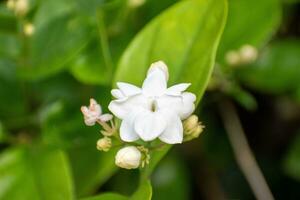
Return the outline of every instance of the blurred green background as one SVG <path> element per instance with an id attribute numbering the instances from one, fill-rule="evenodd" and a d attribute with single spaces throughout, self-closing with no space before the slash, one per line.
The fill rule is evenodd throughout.
<path id="1" fill-rule="evenodd" d="M 232 148 L 227 136 L 218 107 L 226 99 L 230 99 L 237 107 L 239 116 L 250 145 L 275 199 L 300 199 L 300 13 L 300 0 L 228 0 L 228 18 L 221 14 L 226 8 L 223 0 L 200 0 L 205 7 L 191 7 L 186 1 L 160 0 L 27 0 L 6 1 L 0 0 L 0 200 L 58 200 L 79 199 L 110 191 L 130 196 L 136 189 L 139 179 L 137 170 L 118 170 L 114 164 L 115 149 L 105 154 L 94 148 L 100 136 L 98 127 L 85 127 L 79 106 L 87 104 L 90 97 L 96 98 L 105 109 L 111 99 L 110 90 L 118 77 L 138 83 L 137 76 L 144 76 L 145 68 L 140 68 L 139 62 L 148 67 L 153 62 L 165 58 L 172 74 L 178 74 L 176 80 L 184 80 L 203 85 L 202 73 L 210 74 L 210 68 L 197 68 L 199 62 L 203 66 L 215 57 L 214 52 L 223 22 L 227 22 L 216 54 L 215 66 L 206 91 L 196 111 L 206 128 L 200 138 L 182 145 L 176 145 L 160 162 L 151 177 L 154 200 L 221 199 L 255 199 L 247 181 L 236 163 Z M 200 98 L 204 86 L 195 86 Z M 188 59 L 186 67 L 178 64 Z M 154 24 L 160 21 L 163 28 Z"/>

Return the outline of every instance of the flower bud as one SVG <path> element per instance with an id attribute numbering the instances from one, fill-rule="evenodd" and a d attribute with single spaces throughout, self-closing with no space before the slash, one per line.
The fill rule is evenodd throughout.
<path id="1" fill-rule="evenodd" d="M 141 162 L 142 153 L 134 146 L 128 146 L 119 150 L 116 155 L 115 160 L 115 164 L 120 167 L 122 168 L 129 169 L 133 169 L 138 168 Z"/>
<path id="2" fill-rule="evenodd" d="M 186 119 L 183 124 L 184 130 L 184 141 L 188 141 L 193 139 L 199 137 L 199 136 L 203 131 L 204 126 L 198 121 L 198 117 L 195 115 L 193 115 Z"/>
<path id="3" fill-rule="evenodd" d="M 27 15 L 25 14 L 27 13 L 29 9 L 28 0 L 16 0 L 15 3 L 14 10 L 16 14 L 16 15 L 21 16 Z"/>
<path id="4" fill-rule="evenodd" d="M 228 65 L 235 66 L 240 64 L 241 62 L 241 57 L 239 53 L 240 52 L 235 51 L 231 50 L 233 51 L 228 51 L 225 56 L 225 59 Z"/>
<path id="5" fill-rule="evenodd" d="M 145 2 L 147 0 L 128 0 L 128 6 L 132 8 L 136 8 L 142 6 Z"/>
<path id="6" fill-rule="evenodd" d="M 258 53 L 256 48 L 254 46 L 246 44 L 241 47 L 239 51 L 242 63 L 248 64 L 249 63 L 254 62 L 257 58 Z"/>
<path id="7" fill-rule="evenodd" d="M 107 137 L 106 137 L 99 139 L 97 142 L 97 149 L 101 151 L 105 151 L 105 152 L 109 151 L 110 147 L 111 149 L 112 144 L 111 139 Z"/>
<path id="8" fill-rule="evenodd" d="M 26 36 L 30 36 L 34 33 L 35 29 L 35 28 L 32 23 L 26 23 L 23 28 L 23 31 Z"/>
<path id="9" fill-rule="evenodd" d="M 195 115 L 193 115 L 189 117 L 184 121 L 183 125 L 184 129 L 187 134 L 190 134 L 193 129 L 198 125 L 198 117 Z"/>
<path id="10" fill-rule="evenodd" d="M 159 70 L 163 71 L 163 72 L 165 75 L 166 80 L 170 79 L 169 78 L 168 68 L 166 64 L 162 61 L 158 61 L 156 62 L 151 64 L 151 65 L 148 71 L 148 74 L 152 73 L 155 70 Z"/>
<path id="11" fill-rule="evenodd" d="M 6 4 L 7 8 L 10 10 L 14 10 L 15 6 L 15 0 L 8 0 Z"/>

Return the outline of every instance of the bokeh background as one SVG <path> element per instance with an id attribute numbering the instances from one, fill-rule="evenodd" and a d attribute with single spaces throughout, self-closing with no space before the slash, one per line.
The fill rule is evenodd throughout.
<path id="1" fill-rule="evenodd" d="M 0 196 L 1 200 L 69 199 L 77 199 L 108 191 L 113 191 L 125 195 L 131 195 L 138 185 L 138 170 L 118 170 L 114 164 L 114 150 L 104 154 L 95 148 L 95 143 L 100 136 L 98 127 L 85 127 L 79 107 L 88 103 L 90 97 L 96 98 L 107 112 L 106 107 L 111 99 L 110 92 L 114 75 L 120 58 L 132 40 L 149 22 L 180 1 L 168 0 L 29 0 L 6 1 L 0 0 L 0 7 Z M 228 0 L 228 17 L 217 53 L 215 67 L 205 94 L 195 112 L 206 127 L 198 139 L 181 145 L 177 145 L 164 157 L 151 177 L 154 200 L 170 199 L 175 200 L 200 199 L 256 199 L 250 186 L 237 162 L 227 131 L 224 127 L 226 120 L 222 115 L 224 102 L 230 101 L 235 107 L 251 149 L 275 199 L 300 199 L 300 16 L 300 0 Z M 209 17 L 205 19 L 209 22 L 215 20 Z M 171 39 L 173 33 L 167 32 Z M 167 52 L 169 47 L 162 47 Z M 178 43 L 174 36 L 174 44 Z"/>

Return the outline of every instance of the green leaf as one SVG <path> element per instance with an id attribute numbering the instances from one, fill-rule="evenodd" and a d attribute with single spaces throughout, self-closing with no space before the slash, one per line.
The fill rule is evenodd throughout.
<path id="1" fill-rule="evenodd" d="M 184 160 L 180 159 L 179 157 L 172 154 L 164 158 L 155 171 L 152 176 L 153 196 L 152 200 L 156 200 L 169 199 L 175 200 L 192 199 L 189 195 L 190 189 L 189 178 L 187 173 L 188 171 L 186 168 Z"/>
<path id="2" fill-rule="evenodd" d="M 206 1 L 202 0 L 182 1 L 164 12 L 156 18 L 140 32 L 132 42 L 124 53 L 119 63 L 114 81 L 123 81 L 135 84 L 140 84 L 144 78 L 147 70 L 151 63 L 162 59 L 168 65 L 170 73 L 170 83 L 183 82 L 192 82 L 190 90 L 196 93 L 199 101 L 204 91 L 211 73 L 214 62 L 215 55 L 220 36 L 223 29 L 226 17 L 226 1 L 212 0 Z"/>
<path id="3" fill-rule="evenodd" d="M 299 58 L 300 52 L 300 40 L 283 40 L 275 42 L 265 49 L 265 50 L 260 57 L 257 62 L 249 66 L 244 67 L 237 72 L 237 75 L 240 80 L 248 86 L 261 91 L 271 93 L 278 94 L 286 92 L 290 92 L 295 91 L 299 88 L 300 82 L 299 76 L 300 72 L 300 62 Z"/>
<path id="4" fill-rule="evenodd" d="M 262 0 L 258 2 L 257 1 L 229 0 L 228 17 L 226 27 L 223 34 L 218 52 L 218 61 L 222 63 L 224 62 L 224 56 L 228 50 L 235 50 L 239 49 L 243 44 L 249 44 L 254 46 L 260 48 L 267 42 L 276 31 L 280 24 L 281 16 L 281 11 L 280 2 L 277 0 Z"/>
<path id="5" fill-rule="evenodd" d="M 84 198 L 80 200 L 128 200 L 128 197 L 123 196 L 115 193 L 105 193 L 107 194 L 103 194 L 92 197 Z"/>
<path id="6" fill-rule="evenodd" d="M 152 196 L 152 189 L 150 180 L 144 180 L 144 181 L 140 183 L 140 185 L 137 190 L 129 199 L 132 200 L 151 200 Z"/>
<path id="7" fill-rule="evenodd" d="M 51 1 L 45 1 L 41 6 L 34 20 L 35 27 L 35 31 L 31 38 L 27 39 L 28 46 L 25 53 L 30 58 L 24 60 L 24 65 L 20 70 L 20 74 L 23 78 L 32 79 L 40 79 L 56 73 L 63 69 L 67 66 L 67 62 L 71 60 L 75 56 L 85 47 L 90 39 L 90 35 L 93 31 L 81 16 L 76 13 L 72 10 L 64 7 L 55 10 L 56 6 L 51 6 Z M 51 14 L 43 14 L 46 13 L 51 13 L 52 9 L 55 12 Z M 61 4 L 53 4 L 57 6 Z M 72 4 L 68 7 L 72 8 Z"/>
<path id="8" fill-rule="evenodd" d="M 24 147 L 15 147 L 3 152 L 0 157 L 0 198 L 3 199 L 18 200 L 22 199 L 27 200 L 38 200 L 42 199 L 47 200 L 70 200 L 74 199 L 72 181 L 67 160 L 65 154 L 59 150 L 55 150 L 36 148 L 31 149 Z"/>
<path id="9" fill-rule="evenodd" d="M 111 76 L 110 69 L 105 65 L 103 56 L 101 48 L 99 44 L 99 41 L 95 40 L 93 40 L 89 46 L 80 54 L 75 58 L 71 65 L 70 71 L 75 78 L 83 83 L 88 84 L 94 84 L 105 85 L 109 84 L 111 80 Z"/>

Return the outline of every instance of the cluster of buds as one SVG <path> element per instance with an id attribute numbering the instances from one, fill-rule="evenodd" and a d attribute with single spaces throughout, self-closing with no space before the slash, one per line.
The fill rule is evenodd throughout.
<path id="1" fill-rule="evenodd" d="M 205 128 L 201 123 L 196 115 L 191 115 L 190 117 L 185 120 L 183 124 L 184 132 L 184 141 L 189 141 L 193 139 L 198 138 L 201 133 L 202 133 L 204 128 Z"/>
<path id="2" fill-rule="evenodd" d="M 257 50 L 254 46 L 248 44 L 244 45 L 238 50 L 232 50 L 226 53 L 225 59 L 228 65 L 232 66 L 236 66 L 240 65 L 247 64 L 254 62 L 257 58 L 258 54 Z"/>
<path id="3" fill-rule="evenodd" d="M 94 126 L 96 123 L 102 126 L 103 130 L 100 131 L 103 137 L 98 140 L 96 144 L 96 148 L 100 151 L 108 152 L 113 147 L 113 140 L 115 140 L 118 145 L 120 143 L 119 138 L 117 134 L 117 128 L 114 124 L 113 120 L 113 116 L 110 114 L 103 114 L 101 106 L 94 99 L 90 99 L 90 106 L 81 106 L 81 111 L 84 117 L 84 121 L 87 126 Z M 115 157 L 115 164 L 120 167 L 126 169 L 134 169 L 139 167 L 139 166 L 143 167 L 149 163 L 150 155 L 149 157 L 148 149 L 142 146 L 125 146 L 118 151 Z"/>

